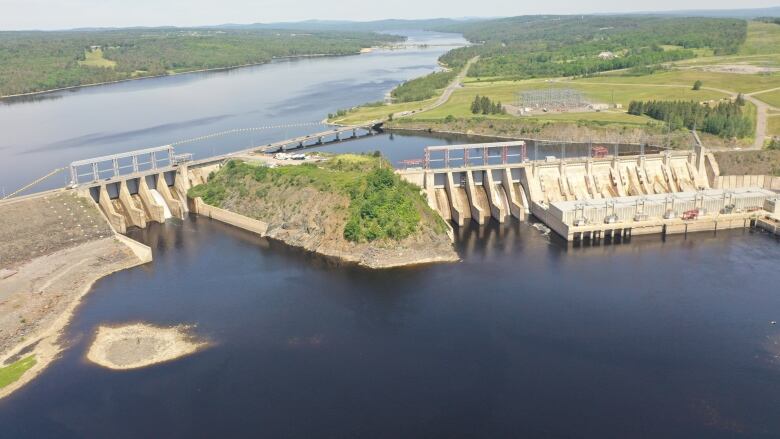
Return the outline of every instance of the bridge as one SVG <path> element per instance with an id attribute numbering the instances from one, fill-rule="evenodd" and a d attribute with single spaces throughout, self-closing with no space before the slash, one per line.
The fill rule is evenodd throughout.
<path id="1" fill-rule="evenodd" d="M 229 159 L 258 153 L 269 153 L 315 147 L 376 134 L 381 131 L 382 121 L 372 121 L 362 125 L 338 127 L 330 130 L 284 140 L 265 145 L 196 160 L 189 154 L 177 154 L 174 146 L 183 142 L 75 161 L 66 168 L 60 168 L 35 182 L 39 182 L 65 169 L 70 169 L 70 183 L 68 187 L 92 198 L 99 206 L 114 228 L 122 234 L 131 226 L 144 228 L 149 221 L 162 222 L 171 217 L 184 218 L 189 209 L 186 193 L 193 185 L 205 183 L 210 173 L 218 169 Z M 206 139 L 214 136 L 246 131 L 251 129 L 240 129 L 201 137 Z M 11 195 L 30 188 L 32 184 Z"/>

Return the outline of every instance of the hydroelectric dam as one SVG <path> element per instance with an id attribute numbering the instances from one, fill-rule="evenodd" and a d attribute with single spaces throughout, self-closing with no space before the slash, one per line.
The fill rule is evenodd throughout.
<path id="1" fill-rule="evenodd" d="M 632 145 L 627 153 L 619 151 L 619 145 L 590 146 L 585 155 L 566 157 L 565 148 L 560 156 L 546 156 L 541 159 L 538 151 L 529 160 L 526 141 L 516 140 L 471 144 L 425 147 L 423 159 L 406 163 L 414 166 L 396 171 L 402 178 L 419 186 L 430 204 L 445 220 L 461 226 L 472 220 L 481 226 L 492 219 L 504 223 L 510 216 L 523 221 L 532 215 L 567 241 L 619 240 L 635 235 L 681 233 L 755 227 L 778 233 L 780 222 L 780 177 L 759 175 L 745 176 L 722 176 L 713 154 L 704 147 L 694 132 L 695 144 L 691 150 L 663 150 L 646 154 L 644 145 Z M 94 202 L 114 231 L 124 235 L 130 227 L 145 228 L 149 222 L 163 223 L 170 218 L 185 218 L 190 211 L 263 235 L 267 232 L 265 223 L 186 197 L 189 188 L 208 181 L 210 175 L 232 159 L 255 160 L 274 152 L 302 149 L 374 134 L 382 124 L 371 123 L 366 125 L 345 127 L 194 161 L 189 154 L 176 154 L 174 146 L 170 145 L 77 161 L 69 164 L 71 184 L 59 191 L 71 191 Z M 44 195 L 49 192 L 22 197 L 18 200 Z M 0 201 L 0 208 L 15 199 Z"/>

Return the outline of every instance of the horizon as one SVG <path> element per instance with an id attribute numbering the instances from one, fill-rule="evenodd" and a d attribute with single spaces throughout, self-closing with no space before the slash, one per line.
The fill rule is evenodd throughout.
<path id="1" fill-rule="evenodd" d="M 455 9 L 441 1 L 421 7 L 406 0 L 400 0 L 401 4 L 409 3 L 410 8 L 398 7 L 404 10 L 419 8 L 420 14 L 403 14 L 388 16 L 354 14 L 354 12 L 363 13 L 354 0 L 341 3 L 339 7 L 317 13 L 320 3 L 312 2 L 311 7 L 301 7 L 311 15 L 288 15 L 281 1 L 272 1 L 271 13 L 267 10 L 255 12 L 250 11 L 262 5 L 243 5 L 240 12 L 228 6 L 238 0 L 225 0 L 217 10 L 230 12 L 221 14 L 210 10 L 212 5 L 205 6 L 205 0 L 194 0 L 195 6 L 173 4 L 159 5 L 149 0 L 140 0 L 128 8 L 117 0 L 101 2 L 94 0 L 76 0 L 83 5 L 78 8 L 60 4 L 51 0 L 3 0 L 5 13 L 0 18 L 0 31 L 61 31 L 87 29 L 154 28 L 172 27 L 177 28 L 214 27 L 232 25 L 264 25 L 315 22 L 343 22 L 364 23 L 389 20 L 424 20 L 447 19 L 453 20 L 490 19 L 520 16 L 547 15 L 611 15 L 689 13 L 743 11 L 757 9 L 780 8 L 780 4 L 762 0 L 752 0 L 738 8 L 728 7 L 726 2 L 697 0 L 682 7 L 674 2 L 665 0 L 652 7 L 648 5 L 633 5 L 627 8 L 620 2 L 612 0 L 605 2 L 611 6 L 602 6 L 597 9 L 580 5 L 568 0 L 543 8 L 519 7 L 506 0 L 494 0 L 491 10 L 500 13 L 480 14 L 485 6 L 462 5 L 451 14 L 438 14 L 434 11 Z M 74 9 L 78 10 L 77 14 L 71 13 Z M 246 19 L 254 15 L 257 19 Z M 203 7 L 196 7 L 202 1 Z M 302 0 L 306 4 L 312 0 Z M 274 15 L 273 7 L 278 9 Z M 191 12 L 183 14 L 186 9 Z"/>

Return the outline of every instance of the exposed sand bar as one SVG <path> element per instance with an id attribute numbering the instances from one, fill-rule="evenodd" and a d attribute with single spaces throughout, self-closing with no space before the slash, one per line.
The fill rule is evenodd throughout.
<path id="1" fill-rule="evenodd" d="M 104 367 L 116 370 L 136 369 L 174 360 L 194 353 L 208 345 L 195 339 L 189 332 L 190 328 L 185 326 L 167 327 L 160 327 L 139 323 L 130 325 L 117 327 L 101 326 L 98 330 L 94 341 L 86 355 L 89 360 Z"/>
<path id="2" fill-rule="evenodd" d="M 147 262 L 144 258 L 140 258 L 121 238 L 109 237 L 56 252 L 33 260 L 16 268 L 17 273 L 0 281 L 0 366 L 11 363 L 22 354 L 35 356 L 36 364 L 16 381 L 0 390 L 0 398 L 7 396 L 33 379 L 57 357 L 62 348 L 59 342 L 60 335 L 70 320 L 82 297 L 90 291 L 94 282 L 109 274 Z"/>
<path id="3" fill-rule="evenodd" d="M 16 199 L 0 201 L 0 367 L 7 366 L 24 357 L 34 356 L 35 364 L 15 381 L 0 389 L 0 398 L 7 396 L 34 378 L 56 358 L 61 350 L 60 335 L 70 320 L 82 297 L 89 292 L 96 281 L 109 274 L 152 261 L 151 248 L 114 232 L 92 200 L 77 197 L 72 191 L 59 190 Z"/>

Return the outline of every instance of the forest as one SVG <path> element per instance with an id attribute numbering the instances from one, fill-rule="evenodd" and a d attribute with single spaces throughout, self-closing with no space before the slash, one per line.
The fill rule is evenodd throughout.
<path id="1" fill-rule="evenodd" d="M 442 72 L 435 72 L 428 75 L 407 81 L 395 88 L 390 94 L 395 102 L 408 102 L 424 100 L 433 97 L 436 93 L 436 91 L 445 87 L 457 76 L 457 72 L 453 71 L 446 71 Z"/>
<path id="2" fill-rule="evenodd" d="M 38 32 L 0 32 L 0 96 L 42 91 L 65 87 L 206 69 L 221 68 L 268 62 L 275 58 L 311 55 L 344 55 L 358 53 L 361 48 L 401 41 L 402 37 L 390 35 L 358 32 L 267 30 L 233 30 L 158 28 L 115 30 Z M 88 54 L 99 49 L 103 63 L 85 62 Z"/>
<path id="3" fill-rule="evenodd" d="M 747 22 L 734 19 L 665 17 L 657 16 L 522 16 L 488 21 L 445 26 L 439 29 L 463 33 L 473 45 L 451 51 L 441 57 L 442 62 L 453 68 L 461 66 L 475 55 L 481 55 L 480 60 L 471 67 L 468 74 L 472 77 L 502 77 L 516 79 L 561 76 L 581 76 L 604 71 L 646 66 L 696 57 L 696 49 L 706 49 L 717 55 L 733 54 L 745 40 L 747 33 Z"/>
<path id="4" fill-rule="evenodd" d="M 646 115 L 654 119 L 667 122 L 672 130 L 683 128 L 694 129 L 727 138 L 741 138 L 753 135 L 754 131 L 754 121 L 748 116 L 743 113 L 744 100 L 741 96 L 734 102 L 723 102 L 713 106 L 693 101 L 633 101 L 629 104 L 628 113 L 635 115 Z"/>

